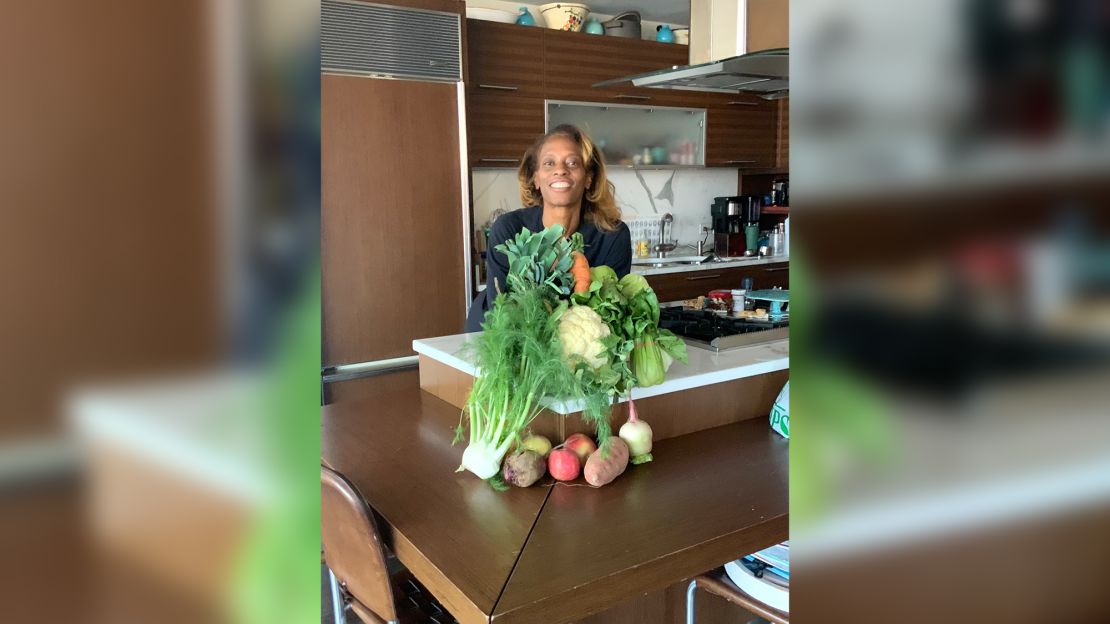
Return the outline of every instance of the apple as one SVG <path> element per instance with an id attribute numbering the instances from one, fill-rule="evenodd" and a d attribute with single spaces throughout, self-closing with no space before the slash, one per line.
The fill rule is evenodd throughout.
<path id="1" fill-rule="evenodd" d="M 570 481 L 577 478 L 581 468 L 578 456 L 572 451 L 565 448 L 556 448 L 550 452 L 547 459 L 548 467 L 548 471 L 556 480 L 563 481 Z"/>
<path id="2" fill-rule="evenodd" d="M 597 447 L 593 440 L 585 434 L 581 433 L 576 433 L 567 437 L 563 444 L 564 447 L 574 452 L 579 459 L 580 465 L 584 465 L 591 453 L 597 450 Z"/>
<path id="3" fill-rule="evenodd" d="M 531 450 L 542 457 L 546 457 L 552 448 L 552 443 L 546 437 L 538 435 L 528 435 L 522 442 L 520 446 L 520 450 Z"/>

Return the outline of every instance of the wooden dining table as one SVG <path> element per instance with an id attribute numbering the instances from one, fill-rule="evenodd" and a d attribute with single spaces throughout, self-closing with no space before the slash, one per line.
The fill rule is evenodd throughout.
<path id="1" fill-rule="evenodd" d="M 322 408 L 321 462 L 349 478 L 381 520 L 384 540 L 397 557 L 460 622 L 535 623 L 588 622 L 682 622 L 682 589 L 690 578 L 739 557 L 788 539 L 788 441 L 773 433 L 765 418 L 756 418 L 656 442 L 651 463 L 633 466 L 611 484 L 595 489 L 580 479 L 565 484 L 546 477 L 533 487 L 498 491 L 468 472 L 456 472 L 466 441 L 453 444 L 461 410 L 421 390 L 414 370 L 362 380 L 364 398 L 336 402 Z M 709 611 L 697 621 L 714 622 L 714 613 Z"/>

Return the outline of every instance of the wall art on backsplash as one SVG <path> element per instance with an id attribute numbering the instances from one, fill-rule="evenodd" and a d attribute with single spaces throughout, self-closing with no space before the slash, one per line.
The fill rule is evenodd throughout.
<path id="1" fill-rule="evenodd" d="M 700 227 L 711 225 L 710 208 L 714 197 L 737 195 L 738 171 L 734 169 L 684 169 L 640 170 L 611 168 L 607 173 L 616 190 L 616 198 L 624 219 L 629 221 L 635 218 L 655 218 L 669 212 L 675 218 L 672 226 L 673 236 L 682 244 L 694 245 L 700 237 Z M 473 171 L 471 187 L 475 228 L 484 227 L 494 212 L 521 208 L 515 169 L 482 169 Z"/>

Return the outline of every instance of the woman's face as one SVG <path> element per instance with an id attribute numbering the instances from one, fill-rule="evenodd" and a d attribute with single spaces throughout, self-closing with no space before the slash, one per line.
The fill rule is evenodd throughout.
<path id="1" fill-rule="evenodd" d="M 584 192 L 592 182 L 581 156 L 579 146 L 572 140 L 563 136 L 556 136 L 547 140 L 540 148 L 532 183 L 540 190 L 545 207 L 572 208 L 580 207 Z"/>

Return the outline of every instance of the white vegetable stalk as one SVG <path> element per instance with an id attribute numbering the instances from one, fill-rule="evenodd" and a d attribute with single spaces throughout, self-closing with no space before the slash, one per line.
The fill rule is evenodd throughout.
<path id="1" fill-rule="evenodd" d="M 484 377 L 478 376 L 468 404 L 470 431 L 470 442 L 464 451 L 461 463 L 457 471 L 468 470 L 483 480 L 488 479 L 500 473 L 502 460 L 519 433 L 537 416 L 542 407 L 536 400 L 536 391 L 529 392 L 524 403 L 513 403 L 508 393 L 502 394 L 500 404 L 491 405 L 488 412 L 482 401 L 474 400 L 480 393 L 475 391 L 486 381 Z M 526 358 L 524 366 L 529 366 Z"/>
<path id="2" fill-rule="evenodd" d="M 499 447 L 494 448 L 482 442 L 472 443 L 468 445 L 463 454 L 462 461 L 462 467 L 484 480 L 495 476 L 500 470 L 502 460 L 508 449 L 510 443 L 507 441 Z"/>

